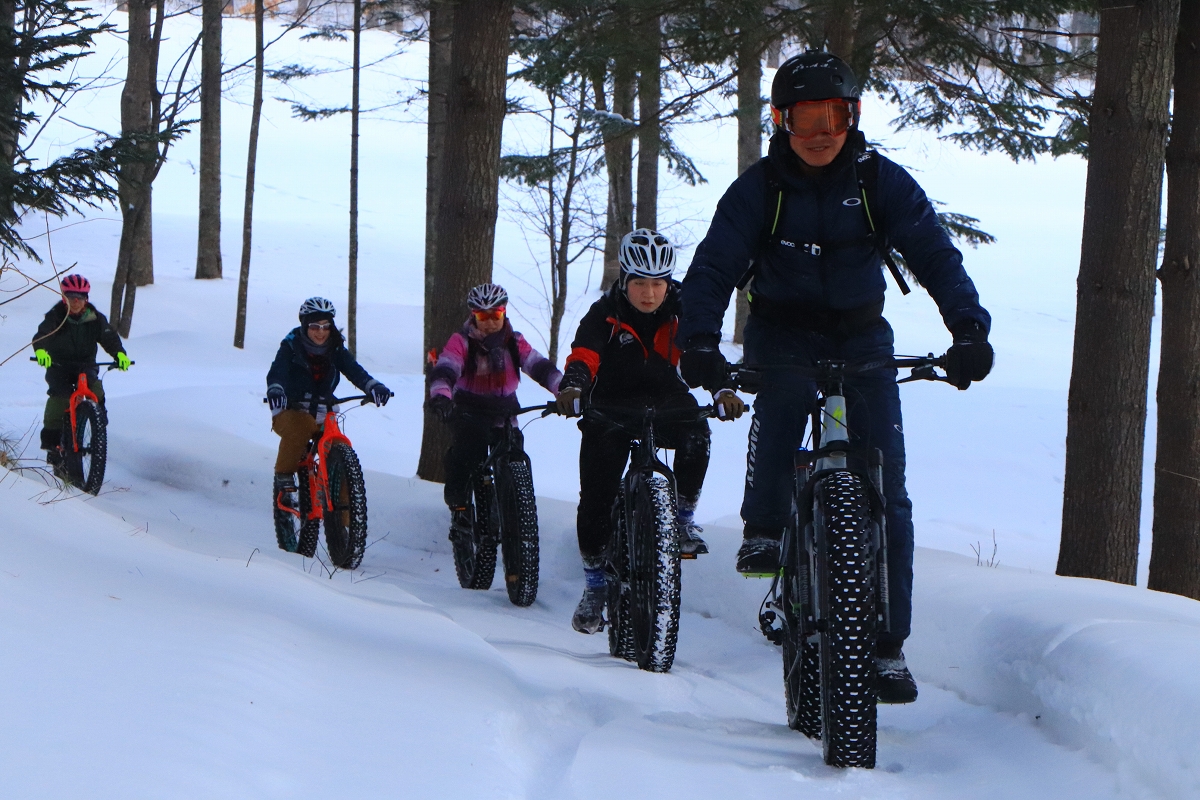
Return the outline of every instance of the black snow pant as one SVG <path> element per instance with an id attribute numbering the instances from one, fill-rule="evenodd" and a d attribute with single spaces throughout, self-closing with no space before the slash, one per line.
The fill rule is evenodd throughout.
<path id="1" fill-rule="evenodd" d="M 612 530 L 612 511 L 631 450 L 632 436 L 626 431 L 593 421 L 581 421 L 578 426 L 582 433 L 579 471 L 581 488 L 577 516 L 577 533 L 580 552 L 585 564 L 600 562 Z M 700 495 L 709 460 L 710 436 L 707 419 L 694 422 L 655 424 L 656 445 L 676 451 L 673 468 L 680 503 L 694 505 Z M 697 403 L 690 394 L 682 394 L 657 407 L 696 407 Z"/>
<path id="2" fill-rule="evenodd" d="M 487 458 L 491 448 L 503 441 L 505 435 L 503 425 L 497 425 L 497 418 L 493 416 L 461 413 L 455 415 L 450 422 L 452 433 L 452 444 L 446 455 L 445 471 L 444 500 L 451 509 L 466 507 L 471 497 L 470 483 L 474 472 Z M 514 432 L 518 445 L 522 445 L 522 435 L 519 429 Z"/>

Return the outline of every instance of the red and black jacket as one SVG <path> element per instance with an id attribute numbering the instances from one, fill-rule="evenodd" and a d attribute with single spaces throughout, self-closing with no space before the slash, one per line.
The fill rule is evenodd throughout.
<path id="1" fill-rule="evenodd" d="M 679 375 L 677 366 L 681 352 L 675 341 L 681 307 L 679 282 L 672 281 L 662 306 L 652 314 L 640 313 L 629 303 L 624 292 L 615 285 L 593 304 L 579 324 L 560 387 L 575 387 L 591 393 L 591 399 L 609 403 L 635 405 L 654 404 L 671 395 L 687 394 L 689 389 Z"/>

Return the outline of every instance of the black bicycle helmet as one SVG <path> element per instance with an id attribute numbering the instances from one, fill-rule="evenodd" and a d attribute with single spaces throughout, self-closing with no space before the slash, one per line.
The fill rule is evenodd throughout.
<path id="1" fill-rule="evenodd" d="M 858 101 L 861 93 L 857 78 L 848 65 L 835 55 L 826 52 L 810 51 L 789 59 L 778 68 L 772 83 L 770 102 L 775 109 L 783 109 L 797 102 L 841 98 Z"/>

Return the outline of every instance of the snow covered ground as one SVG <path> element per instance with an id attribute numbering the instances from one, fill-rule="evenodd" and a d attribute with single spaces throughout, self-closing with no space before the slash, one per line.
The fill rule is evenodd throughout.
<path id="1" fill-rule="evenodd" d="M 817 747 L 785 727 L 779 653 L 754 628 L 765 585 L 733 573 L 746 421 L 714 426 L 714 459 L 700 509 L 713 554 L 686 564 L 679 653 L 673 673 L 653 676 L 608 657 L 604 637 L 580 637 L 568 625 L 582 583 L 573 534 L 577 431 L 562 419 L 535 420 L 526 430 L 538 490 L 542 538 L 542 587 L 534 607 L 516 610 L 502 591 L 461 591 L 454 578 L 439 487 L 412 479 L 419 445 L 421 276 L 424 128 L 381 115 L 365 122 L 359 349 L 365 366 L 398 393 L 386 409 L 354 409 L 345 422 L 366 469 L 372 540 L 360 573 L 327 576 L 318 564 L 275 550 L 267 501 L 275 441 L 260 400 L 266 366 L 304 296 L 321 293 L 345 305 L 347 119 L 302 124 L 269 101 L 260 172 L 246 350 L 231 348 L 239 237 L 246 86 L 235 85 L 225 107 L 225 281 L 194 282 L 196 141 L 186 138 L 156 184 L 156 284 L 140 291 L 129 351 L 138 365 L 108 378 L 111 468 L 101 497 L 59 496 L 32 478 L 9 474 L 0 483 L 4 554 L 0 563 L 0 759 L 6 798 L 433 797 L 437 798 L 741 797 L 779 790 L 800 797 L 925 798 L 1192 798 L 1200 793 L 1200 701 L 1190 679 L 1200 658 L 1200 604 L 1135 588 L 1054 577 L 1084 165 L 1072 159 L 1028 165 L 958 152 L 922 135 L 881 136 L 935 198 L 979 218 L 1000 243 L 968 254 L 968 266 L 995 321 L 996 372 L 965 394 L 940 384 L 904 387 L 910 478 L 918 535 L 914 632 L 905 651 L 923 692 L 916 706 L 881 708 L 879 766 L 874 772 L 826 768 Z M 661 207 L 674 237 L 695 243 L 733 170 L 734 130 L 726 124 L 681 132 L 711 183 L 670 189 Z M 54 260 L 89 275 L 104 311 L 120 230 L 113 213 L 53 233 Z M 22 352 L 2 367 L 0 424 L 9 434 L 36 433 L 45 386 Z M 497 277 L 511 288 L 536 342 L 535 265 L 511 220 L 497 236 Z M 949 342 L 930 299 L 889 297 L 889 312 L 903 352 L 941 351 Z M 20 348 L 54 298 L 45 291 L 2 307 L 0 359 Z M 376 68 L 375 92 L 410 91 L 424 69 L 417 47 Z M 282 43 L 274 62 L 343 55 L 344 44 Z M 336 105 L 349 76 L 331 73 L 304 88 L 321 103 Z M 112 128 L 116 94 L 108 91 L 73 118 Z M 232 20 L 226 26 L 227 61 L 249 48 L 250 25 Z M 392 50 L 394 38 L 374 31 L 366 37 L 367 63 Z M 989 554 L 994 530 L 1001 567 L 977 566 L 971 544 Z M 867 109 L 868 132 L 880 137 L 887 108 Z M 594 298 L 580 269 L 575 315 Z M 63 124 L 47 142 L 63 144 L 79 133 Z"/>

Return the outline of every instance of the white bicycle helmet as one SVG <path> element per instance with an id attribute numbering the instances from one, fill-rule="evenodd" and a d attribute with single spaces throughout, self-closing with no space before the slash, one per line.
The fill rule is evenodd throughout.
<path id="1" fill-rule="evenodd" d="M 670 279 L 675 263 L 675 247 L 665 236 L 651 229 L 641 228 L 626 234 L 621 241 L 618 256 L 621 272 L 621 284 L 623 288 L 629 278 L 652 278 Z"/>
<path id="2" fill-rule="evenodd" d="M 299 310 L 299 317 L 302 322 L 323 318 L 333 319 L 336 314 L 335 307 L 331 301 L 322 297 L 311 297 L 304 301 Z"/>
<path id="3" fill-rule="evenodd" d="M 509 298 L 504 288 L 496 284 L 488 283 L 473 287 L 468 293 L 467 298 L 468 308 L 473 311 L 480 310 L 490 310 L 507 305 Z"/>

